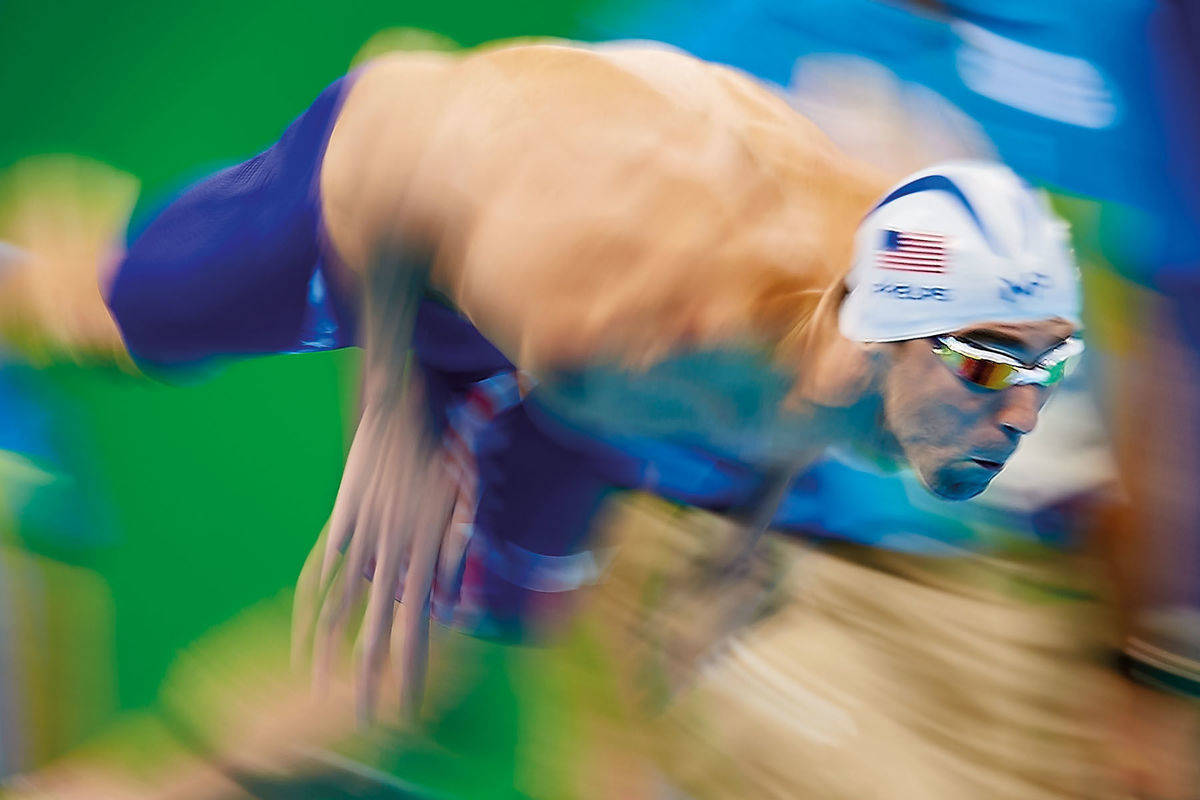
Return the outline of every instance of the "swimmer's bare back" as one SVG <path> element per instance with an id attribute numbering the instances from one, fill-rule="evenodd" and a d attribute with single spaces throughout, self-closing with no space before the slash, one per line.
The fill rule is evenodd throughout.
<path id="1" fill-rule="evenodd" d="M 351 90 L 331 136 L 321 174 L 323 214 L 333 244 L 352 270 L 388 269 L 402 252 L 429 258 L 430 281 L 520 367 L 534 371 L 609 358 L 633 365 L 647 365 L 676 350 L 718 346 L 747 339 L 771 345 L 806 322 L 822 292 L 847 269 L 854 229 L 884 186 L 881 178 L 839 153 L 818 130 L 777 96 L 735 71 L 661 49 L 542 44 L 482 50 L 463 56 L 399 53 L 368 65 Z"/>

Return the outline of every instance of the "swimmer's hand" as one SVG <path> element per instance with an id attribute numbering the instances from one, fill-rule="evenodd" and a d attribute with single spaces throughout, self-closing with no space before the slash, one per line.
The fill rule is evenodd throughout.
<path id="1" fill-rule="evenodd" d="M 430 598 L 440 548 L 458 492 L 439 442 L 431 433 L 425 398 L 417 371 L 411 365 L 409 346 L 419 287 L 398 272 L 375 272 L 365 311 L 365 407 L 350 451 L 326 534 L 319 540 L 298 586 L 293 627 L 293 661 L 302 663 L 311 652 L 314 685 L 319 689 L 329 685 L 340 651 L 359 619 L 355 691 L 359 718 L 367 722 L 376 716 L 389 663 L 398 682 L 401 716 L 412 720 L 420 709 L 428 650 Z M 367 598 L 365 612 L 360 609 L 364 594 Z"/>

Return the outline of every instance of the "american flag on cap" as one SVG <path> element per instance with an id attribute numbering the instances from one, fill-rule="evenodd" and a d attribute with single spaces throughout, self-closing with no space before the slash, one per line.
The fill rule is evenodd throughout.
<path id="1" fill-rule="evenodd" d="M 938 234 L 887 229 L 883 231 L 883 240 L 880 248 L 877 252 L 877 263 L 880 268 L 899 271 L 940 274 L 945 272 L 947 265 L 946 237 Z"/>

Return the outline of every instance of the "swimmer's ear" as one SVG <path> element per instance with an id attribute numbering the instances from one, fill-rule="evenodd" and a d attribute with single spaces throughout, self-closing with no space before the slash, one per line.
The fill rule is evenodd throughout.
<path id="1" fill-rule="evenodd" d="M 853 341 L 844 337 L 838 328 L 837 313 L 847 292 L 840 278 L 826 290 L 811 317 L 802 328 L 795 331 L 781 344 L 779 358 L 795 375 L 795 383 L 785 402 L 789 409 L 798 410 L 813 406 L 842 407 L 853 405 L 877 386 L 890 359 L 891 349 L 884 345 Z"/>

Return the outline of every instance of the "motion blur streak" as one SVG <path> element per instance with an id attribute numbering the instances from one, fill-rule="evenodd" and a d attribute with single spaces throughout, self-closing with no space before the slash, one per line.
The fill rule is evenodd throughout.
<path id="1" fill-rule="evenodd" d="M 17 798 L 855 798 L 1200 798 L 1200 13 L 1182 0 L 578 0 L 516 4 L 218 0 L 200 7 L 76 2 L 0 6 L 0 390 L 0 794 Z M 1068 334 L 1086 340 L 1085 355 L 1056 387 L 1018 386 L 996 396 L 947 372 L 926 341 L 839 340 L 836 317 L 860 219 L 904 175 L 963 160 L 1006 164 L 1068 223 L 1085 303 L 1081 330 L 1060 319 L 953 331 L 976 347 L 1031 364 Z M 951 303 L 956 237 L 928 238 L 944 213 L 894 234 L 896 278 L 869 298 L 917 311 Z M 998 223 L 981 237 L 1019 242 L 1041 209 L 996 216 L 968 190 L 927 203 Z M 969 410 L 999 421 L 978 441 L 888 413 L 924 397 L 966 429 Z M 1017 303 L 1047 289 L 1045 269 L 1030 262 L 997 303 Z M 976 497 L 960 502 L 913 455 L 942 458 Z"/>

